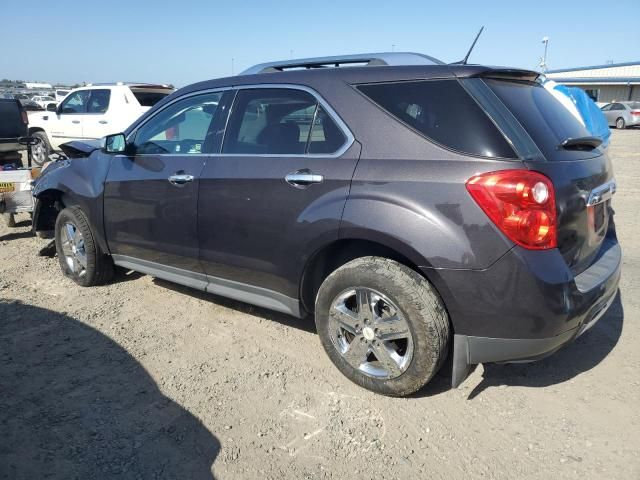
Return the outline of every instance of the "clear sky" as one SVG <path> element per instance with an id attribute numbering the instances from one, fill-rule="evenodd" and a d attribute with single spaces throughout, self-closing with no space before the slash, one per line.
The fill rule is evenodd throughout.
<path id="1" fill-rule="evenodd" d="M 0 8 L 2 47 L 0 51 L 0 78 L 72 83 L 79 82 L 136 81 L 171 83 L 180 86 L 205 79 L 231 75 L 233 59 L 235 74 L 253 64 L 271 60 L 351 53 L 387 51 L 414 51 L 426 53 L 448 62 L 461 60 L 481 25 L 486 28 L 469 62 L 535 68 L 543 51 L 542 36 L 550 37 L 547 63 L 550 69 L 640 60 L 640 0 L 622 0 L 540 1 L 536 2 L 475 0 L 405 1 L 344 0 L 340 2 L 291 0 L 274 1 L 156 0 L 55 0 L 5 1 Z"/>

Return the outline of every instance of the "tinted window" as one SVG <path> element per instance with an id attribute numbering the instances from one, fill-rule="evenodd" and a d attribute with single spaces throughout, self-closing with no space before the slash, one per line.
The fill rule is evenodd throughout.
<path id="1" fill-rule="evenodd" d="M 148 89 L 130 88 L 137 101 L 144 107 L 151 107 L 170 94 L 172 90 L 162 89 Z"/>
<path id="2" fill-rule="evenodd" d="M 366 85 L 362 85 L 357 88 L 395 117 L 428 138 L 444 146 L 464 153 L 486 157 L 497 157 L 514 158 L 515 154 L 505 139 L 478 105 L 456 80 L 438 80 Z"/>
<path id="3" fill-rule="evenodd" d="M 90 98 L 89 99 L 87 109 L 87 113 L 105 113 L 108 109 L 111 92 L 109 89 L 101 89 L 97 90 L 91 90 Z"/>
<path id="4" fill-rule="evenodd" d="M 86 109 L 90 94 L 90 90 L 81 90 L 73 93 L 67 96 L 61 105 L 61 113 L 86 113 Z"/>
<path id="5" fill-rule="evenodd" d="M 6 100 L 0 100 L 0 117 L 2 120 L 0 123 L 0 138 L 15 138 L 25 136 L 26 134 L 27 127 L 23 121 L 19 102 L 15 100 Z"/>
<path id="6" fill-rule="evenodd" d="M 577 158 L 593 156 L 593 152 L 583 151 L 572 151 L 559 148 L 560 144 L 568 138 L 577 138 L 591 135 L 568 109 L 543 87 L 536 83 L 500 80 L 486 79 L 486 83 L 502 101 L 519 121 L 548 160 L 569 160 Z"/>
<path id="7" fill-rule="evenodd" d="M 139 128 L 134 141 L 137 154 L 197 154 L 206 152 L 205 146 L 210 134 L 210 126 L 217 110 L 222 96 L 221 92 L 207 94 L 190 97 L 174 103 L 160 112 Z"/>
<path id="8" fill-rule="evenodd" d="M 615 103 L 614 105 L 613 103 L 611 110 L 616 110 L 616 111 L 620 110 L 624 110 L 624 106 L 623 105 L 619 103 Z"/>
<path id="9" fill-rule="evenodd" d="M 256 89 L 254 90 L 242 90 L 238 92 L 224 142 L 223 153 L 246 154 L 305 154 L 310 128 L 317 103 L 314 97 L 306 92 L 290 89 Z"/>
<path id="10" fill-rule="evenodd" d="M 607 111 L 611 110 L 612 106 L 612 104 L 608 104 L 604 106 L 600 109 L 603 111 Z"/>
<path id="11" fill-rule="evenodd" d="M 319 105 L 311 131 L 311 136 L 309 140 L 308 153 L 313 153 L 317 154 L 326 153 L 334 153 L 344 145 L 346 139 L 343 133 L 323 108 Z"/>

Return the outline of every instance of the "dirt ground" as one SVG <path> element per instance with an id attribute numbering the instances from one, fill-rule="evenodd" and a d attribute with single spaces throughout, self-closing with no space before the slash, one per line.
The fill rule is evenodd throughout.
<path id="1" fill-rule="evenodd" d="M 138 274 L 119 274 L 116 284 L 84 290 L 61 276 L 57 259 L 38 257 L 36 252 L 47 242 L 30 236 L 28 217 L 21 215 L 18 229 L 0 225 L 0 479 L 60 478 L 306 479 L 409 478 L 456 479 L 497 478 L 640 479 L 640 267 L 640 130 L 613 132 L 611 151 L 619 187 L 614 202 L 618 232 L 625 255 L 619 300 L 590 332 L 549 358 L 533 364 L 479 366 L 459 389 L 450 390 L 448 377 L 441 373 L 424 391 L 409 399 L 392 399 L 370 393 L 349 382 L 332 365 L 321 348 L 312 323 L 202 293 Z"/>

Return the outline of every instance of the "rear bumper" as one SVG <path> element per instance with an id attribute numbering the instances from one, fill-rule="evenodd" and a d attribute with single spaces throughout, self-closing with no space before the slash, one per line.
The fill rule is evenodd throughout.
<path id="1" fill-rule="evenodd" d="M 550 338 L 522 339 L 481 337 L 461 335 L 454 335 L 454 345 L 452 379 L 452 387 L 457 387 L 464 381 L 473 367 L 480 363 L 500 363 L 529 362 L 538 360 L 550 355 L 588 330 L 604 315 L 613 302 L 616 292 L 603 303 L 598 305 L 592 317 L 580 326 Z"/>
<path id="2" fill-rule="evenodd" d="M 604 314 L 613 302 L 618 288 L 621 268 L 621 248 L 613 235 L 606 239 L 597 258 L 588 269 L 574 277 L 558 251 L 530 251 L 516 247 L 490 268 L 482 271 L 439 271 L 435 282 L 447 306 L 454 327 L 453 370 L 452 384 L 457 387 L 466 377 L 472 366 L 479 363 L 498 362 L 523 362 L 536 360 L 551 354 L 595 324 Z"/>

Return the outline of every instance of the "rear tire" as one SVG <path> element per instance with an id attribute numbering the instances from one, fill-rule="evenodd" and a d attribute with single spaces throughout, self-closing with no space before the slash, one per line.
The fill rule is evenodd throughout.
<path id="1" fill-rule="evenodd" d="M 51 147 L 48 141 L 46 133 L 40 131 L 32 134 L 31 136 L 40 140 L 38 144 L 32 147 L 32 161 L 35 166 L 41 166 L 49 160 L 49 156 L 51 152 Z"/>
<path id="2" fill-rule="evenodd" d="M 624 129 L 626 128 L 626 124 L 624 119 L 621 117 L 616 120 L 616 128 L 619 129 Z"/>
<path id="3" fill-rule="evenodd" d="M 55 238 L 56 250 L 63 274 L 79 285 L 85 287 L 100 285 L 108 282 L 113 277 L 114 269 L 111 257 L 102 252 L 89 225 L 87 218 L 83 211 L 77 207 L 69 207 L 62 210 L 56 219 L 55 232 Z"/>
<path id="4" fill-rule="evenodd" d="M 429 382 L 447 358 L 450 336 L 449 318 L 443 303 L 438 294 L 426 279 L 411 269 L 397 262 L 382 257 L 362 257 L 347 263 L 330 274 L 321 285 L 317 295 L 315 309 L 315 321 L 322 345 L 335 366 L 351 381 L 373 392 L 391 396 L 404 396 L 416 392 Z"/>

